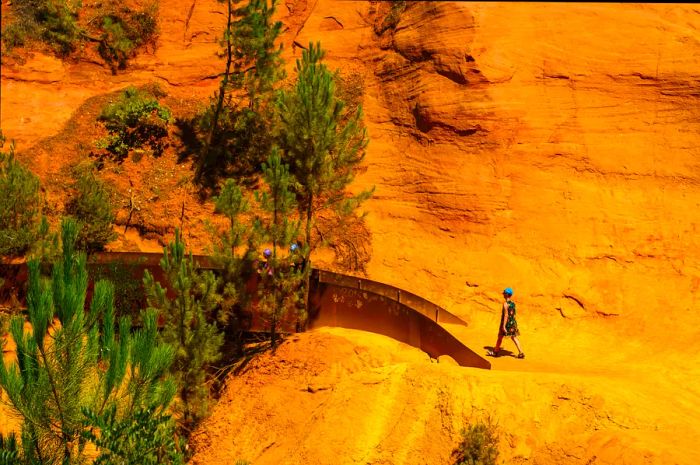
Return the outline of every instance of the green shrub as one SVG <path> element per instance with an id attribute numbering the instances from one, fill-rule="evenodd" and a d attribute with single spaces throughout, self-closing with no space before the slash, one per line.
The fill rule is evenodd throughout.
<path id="1" fill-rule="evenodd" d="M 168 126 L 172 119 L 170 110 L 166 107 L 160 105 L 155 97 L 150 92 L 140 91 L 133 87 L 128 87 L 117 102 L 107 105 L 103 110 L 99 118 L 104 124 L 110 135 L 98 141 L 98 147 L 105 149 L 117 159 L 122 160 L 132 151 L 143 151 L 143 147 L 147 146 L 153 155 L 157 156 L 161 155 L 165 147 L 164 139 L 168 134 Z"/>
<path id="2" fill-rule="evenodd" d="M 2 43 L 4 47 L 4 50 L 9 51 L 16 47 L 20 47 L 25 44 L 27 37 L 31 35 L 31 29 L 25 24 L 15 22 L 8 25 L 2 29 Z"/>
<path id="3" fill-rule="evenodd" d="M 489 418 L 485 421 L 479 421 L 469 426 L 461 432 L 462 437 L 460 443 L 453 453 L 455 457 L 455 465 L 495 465 L 498 457 L 498 440 L 496 427 Z"/>
<path id="4" fill-rule="evenodd" d="M 136 46 L 130 38 L 125 24 L 120 18 L 106 15 L 103 19 L 102 28 L 103 31 L 98 49 L 101 56 L 111 67 L 113 74 L 116 74 L 116 69 L 126 69 L 127 60 L 131 57 Z"/>
<path id="5" fill-rule="evenodd" d="M 20 459 L 19 456 L 19 449 L 17 439 L 15 433 L 11 433 L 7 436 L 0 435 L 0 465 L 18 465 Z"/>
<path id="6" fill-rule="evenodd" d="M 77 12 L 80 5 L 80 1 L 76 6 L 70 4 L 65 0 L 46 0 L 37 10 L 36 17 L 41 29 L 41 36 L 44 42 L 50 45 L 59 56 L 67 56 L 74 52 L 82 38 L 82 32 L 77 23 Z"/>
<path id="7" fill-rule="evenodd" d="M 15 0 L 12 5 L 13 19 L 11 23 L 2 30 L 2 41 L 7 50 L 23 45 L 30 40 L 41 40 L 46 43 L 60 56 L 66 56 L 76 50 L 83 37 L 83 32 L 77 23 L 78 11 L 81 5 L 80 0 L 70 2 L 66 0 Z"/>
<path id="8" fill-rule="evenodd" d="M 141 264 L 140 262 L 126 262 L 112 261 L 114 262 L 96 265 L 91 269 L 95 281 L 102 279 L 112 282 L 114 287 L 114 303 L 117 317 L 128 316 L 135 322 L 139 321 L 139 314 L 141 310 L 146 304 L 145 292 L 143 285 L 142 277 L 143 273 L 139 273 Z"/>
<path id="9" fill-rule="evenodd" d="M 217 294 L 218 278 L 210 271 L 200 271 L 191 253 L 187 254 L 180 232 L 176 227 L 175 240 L 163 248 L 163 257 L 160 262 L 165 281 L 162 286 L 147 269 L 144 273 L 143 282 L 147 297 L 148 311 L 155 311 L 163 325 L 158 334 L 158 340 L 175 348 L 175 358 L 171 370 L 177 382 L 178 388 L 174 410 L 180 421 L 184 431 L 192 431 L 193 427 L 208 414 L 211 398 L 209 378 L 210 369 L 222 356 L 221 348 L 225 337 L 213 321 L 219 298 Z M 168 287 L 174 291 L 174 298 L 166 294 Z"/>
<path id="10" fill-rule="evenodd" d="M 136 438 L 122 436 L 121 426 L 139 425 L 140 419 L 133 414 L 144 411 L 156 421 L 167 412 L 177 387 L 166 374 L 174 358 L 174 348 L 155 342 L 158 332 L 155 312 L 145 312 L 141 329 L 132 331 L 130 318 L 115 319 L 111 284 L 103 280 L 95 283 L 91 301 L 85 306 L 89 279 L 86 267 L 86 255 L 74 249 L 78 228 L 73 219 L 65 219 L 61 226 L 62 257 L 54 265 L 50 279 L 42 278 L 37 260 L 28 261 L 27 316 L 14 317 L 10 325 L 10 335 L 16 343 L 17 362 L 0 360 L 0 386 L 3 390 L 8 413 L 21 421 L 21 449 L 16 447 L 9 452 L 19 452 L 19 460 L 11 463 L 52 465 L 89 464 L 94 450 L 84 434 L 87 412 L 109 412 L 110 418 L 87 418 L 87 425 L 96 428 L 96 442 L 110 440 L 118 446 Z M 166 446 L 172 430 L 160 434 L 145 424 L 137 444 L 145 460 L 151 452 L 146 446 L 155 445 L 165 437 Z M 28 333 L 24 330 L 27 320 L 34 330 Z M 104 424 L 113 427 L 108 431 L 98 429 Z M 123 462 L 114 463 L 144 463 L 139 461 Z M 98 443 L 98 454 L 103 451 Z"/>
<path id="11" fill-rule="evenodd" d="M 133 10 L 125 5 L 118 8 L 108 7 L 109 12 L 102 14 L 96 22 L 90 21 L 88 27 L 89 31 L 83 30 L 78 24 L 78 16 L 83 0 L 14 0 L 10 22 L 2 31 L 3 52 L 7 52 L 32 40 L 40 40 L 46 43 L 60 56 L 65 57 L 73 53 L 87 37 L 99 41 L 98 51 L 111 68 L 113 73 L 126 67 L 128 60 L 134 56 L 139 47 L 150 44 L 154 44 L 157 37 L 157 20 L 158 4 L 157 0 L 140 10 Z M 96 37 L 91 37 L 88 32 L 96 32 Z"/>
<path id="12" fill-rule="evenodd" d="M 96 445 L 99 454 L 94 461 L 94 465 L 180 465 L 184 463 L 182 441 L 175 438 L 175 425 L 170 415 L 148 409 L 140 408 L 127 418 L 119 419 L 116 414 L 116 406 L 114 405 L 103 413 L 99 415 L 87 409 L 82 410 L 85 417 L 84 426 L 91 429 L 83 430 L 83 437 Z M 95 427 L 100 431 L 99 435 L 94 432 Z"/>
<path id="13" fill-rule="evenodd" d="M 157 36 L 157 19 L 158 3 L 153 3 L 139 12 L 124 6 L 118 11 L 103 16 L 101 25 L 102 33 L 98 50 L 103 59 L 110 65 L 113 73 L 126 68 L 128 60 L 136 54 L 136 50 L 143 45 L 154 44 Z"/>
<path id="14" fill-rule="evenodd" d="M 7 153 L 0 151 L 0 255 L 20 255 L 27 251 L 34 241 L 37 233 L 36 227 L 40 208 L 39 185 L 39 179 L 29 170 L 17 161 L 14 154 L 14 144 Z"/>
<path id="15" fill-rule="evenodd" d="M 104 249 L 105 245 L 116 238 L 116 234 L 111 227 L 116 216 L 110 201 L 110 193 L 103 181 L 96 177 L 92 169 L 84 169 L 78 172 L 78 176 L 74 186 L 77 192 L 75 197 L 67 204 L 67 213 L 75 217 L 78 221 L 80 228 L 77 245 L 81 249 L 90 252 Z"/>

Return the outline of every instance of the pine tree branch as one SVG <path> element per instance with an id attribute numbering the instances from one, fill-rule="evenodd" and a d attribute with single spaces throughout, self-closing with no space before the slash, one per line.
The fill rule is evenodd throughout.
<path id="1" fill-rule="evenodd" d="M 57 392 L 56 384 L 44 350 L 40 345 L 38 348 L 42 356 L 52 392 L 57 409 L 58 409 L 61 426 L 61 434 L 60 436 L 63 441 L 64 447 L 64 459 L 66 459 L 70 462 L 71 454 L 68 445 L 68 439 L 66 436 L 66 422 L 62 406 L 62 402 Z"/>

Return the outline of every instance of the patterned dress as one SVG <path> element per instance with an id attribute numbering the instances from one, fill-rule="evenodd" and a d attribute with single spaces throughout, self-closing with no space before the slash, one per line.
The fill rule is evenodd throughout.
<path id="1" fill-rule="evenodd" d="M 503 315 L 501 316 L 501 320 L 499 328 L 499 333 L 503 336 L 519 336 L 520 334 L 517 324 L 516 317 L 516 307 L 514 302 L 510 301 L 508 303 L 508 313 L 506 323 L 505 325 L 506 331 L 504 334 L 502 330 L 503 326 Z"/>

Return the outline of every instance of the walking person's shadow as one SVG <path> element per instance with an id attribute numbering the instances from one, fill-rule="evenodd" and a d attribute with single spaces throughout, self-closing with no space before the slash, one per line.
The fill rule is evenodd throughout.
<path id="1" fill-rule="evenodd" d="M 510 356 L 516 358 L 516 355 L 511 351 L 501 348 L 496 355 L 489 355 L 489 353 L 493 353 L 495 347 L 491 346 L 484 346 L 483 348 L 487 350 L 487 356 L 491 356 L 495 358 L 506 356 Z"/>

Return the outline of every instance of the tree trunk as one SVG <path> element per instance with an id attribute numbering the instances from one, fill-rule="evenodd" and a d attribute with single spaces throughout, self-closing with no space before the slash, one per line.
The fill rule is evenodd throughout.
<path id="1" fill-rule="evenodd" d="M 306 230 L 306 238 L 307 254 L 304 272 L 304 303 L 306 310 L 306 317 L 301 325 L 302 331 L 306 331 L 310 307 L 309 297 L 310 289 L 310 284 L 311 262 L 310 258 L 311 254 L 311 227 L 313 198 L 313 194 L 309 196 L 309 202 L 307 207 Z"/>
<path id="2" fill-rule="evenodd" d="M 218 125 L 218 120 L 223 107 L 225 92 L 228 82 L 232 60 L 231 26 L 232 14 L 231 0 L 227 0 L 228 9 L 227 16 L 227 27 L 226 31 L 227 39 L 227 55 L 225 72 L 220 87 L 217 102 L 210 130 L 205 141 L 197 172 L 198 177 L 203 173 L 205 165 L 208 160 L 208 154 L 214 134 Z"/>

